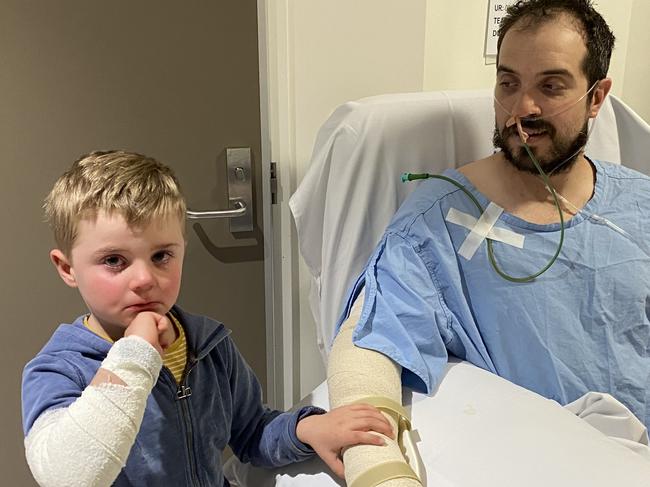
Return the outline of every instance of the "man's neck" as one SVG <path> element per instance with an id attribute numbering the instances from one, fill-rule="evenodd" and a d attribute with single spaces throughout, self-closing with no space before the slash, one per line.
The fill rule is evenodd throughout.
<path id="1" fill-rule="evenodd" d="M 545 224 L 559 222 L 559 215 L 552 198 L 543 181 L 541 176 L 519 170 L 511 164 L 499 152 L 489 157 L 463 166 L 460 170 L 472 183 L 475 187 L 491 201 L 503 207 L 505 211 L 532 223 Z M 569 170 L 550 177 L 552 187 L 575 207 L 563 205 L 563 214 L 565 221 L 575 215 L 575 208 L 581 208 L 589 201 L 593 194 L 595 179 L 595 173 L 592 164 L 581 154 Z"/>

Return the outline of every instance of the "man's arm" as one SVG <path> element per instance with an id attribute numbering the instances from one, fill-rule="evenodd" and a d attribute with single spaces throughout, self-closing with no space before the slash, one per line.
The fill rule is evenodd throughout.
<path id="1" fill-rule="evenodd" d="M 364 296 L 363 291 L 358 297 L 347 319 L 342 325 L 336 338 L 329 358 L 328 375 L 328 386 L 330 397 L 330 404 L 333 408 L 378 397 L 386 399 L 391 403 L 401 406 L 401 367 L 383 354 L 354 346 L 352 339 L 353 331 L 360 317 Z M 371 484 L 383 487 L 422 487 L 402 455 L 400 447 L 394 439 L 383 436 L 386 444 L 382 446 L 368 445 L 360 445 L 348 448 L 343 454 L 346 481 L 349 487 L 368 485 L 370 477 L 377 480 Z M 394 431 L 399 430 L 393 414 L 383 413 L 391 424 Z"/>

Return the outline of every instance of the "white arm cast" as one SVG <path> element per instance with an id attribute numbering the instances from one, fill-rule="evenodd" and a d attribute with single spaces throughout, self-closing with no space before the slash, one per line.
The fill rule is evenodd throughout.
<path id="1" fill-rule="evenodd" d="M 107 383 L 96 386 L 89 385 L 78 399 L 67 407 L 47 411 L 38 418 L 25 439 L 26 457 L 34 478 L 43 487 L 77 486 L 90 487 L 110 486 L 118 475 L 125 463 L 140 427 L 147 399 L 162 367 L 162 359 L 153 346 L 140 337 L 130 336 L 117 340 L 100 367 L 112 372 L 125 382 L 126 386 Z"/>
<path id="2" fill-rule="evenodd" d="M 356 300 L 348 318 L 343 324 L 334 342 L 329 359 L 327 379 L 331 406 L 333 408 L 348 404 L 370 396 L 381 396 L 401 404 L 401 367 L 381 353 L 354 346 L 352 339 L 353 331 L 360 317 L 364 296 L 363 291 Z M 396 441 L 382 435 L 386 442 L 386 446 L 361 445 L 348 448 L 343 455 L 347 485 L 354 487 L 421 487 L 420 481 L 403 477 L 382 481 L 368 481 L 367 473 L 376 466 L 382 464 L 407 464 Z M 393 430 L 397 431 L 396 422 L 391 416 L 384 413 L 391 423 Z M 379 474 L 379 478 L 387 478 Z"/>

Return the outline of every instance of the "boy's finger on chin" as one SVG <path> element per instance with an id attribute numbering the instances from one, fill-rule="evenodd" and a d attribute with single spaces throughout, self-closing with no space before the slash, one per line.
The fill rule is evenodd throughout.
<path id="1" fill-rule="evenodd" d="M 168 317 L 164 315 L 158 315 L 157 328 L 158 326 L 159 331 L 163 332 L 167 330 L 171 330 L 172 326 L 170 321 Z"/>

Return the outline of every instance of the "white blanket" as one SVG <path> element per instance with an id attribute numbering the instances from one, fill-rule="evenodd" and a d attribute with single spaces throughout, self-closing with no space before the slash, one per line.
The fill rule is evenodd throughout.
<path id="1" fill-rule="evenodd" d="M 431 397 L 404 390 L 404 405 L 411 411 L 413 426 L 423 439 L 417 444 L 427 472 L 427 485 L 431 487 L 562 487 L 566 486 L 613 487 L 648 487 L 650 483 L 650 461 L 602 433 L 566 408 L 465 362 L 449 363 L 446 374 L 437 392 Z M 232 484 L 244 487 L 331 487 L 345 485 L 318 459 L 273 470 L 256 469 L 231 458 L 225 469 Z M 321 384 L 304 402 L 327 407 L 326 384 Z"/>

